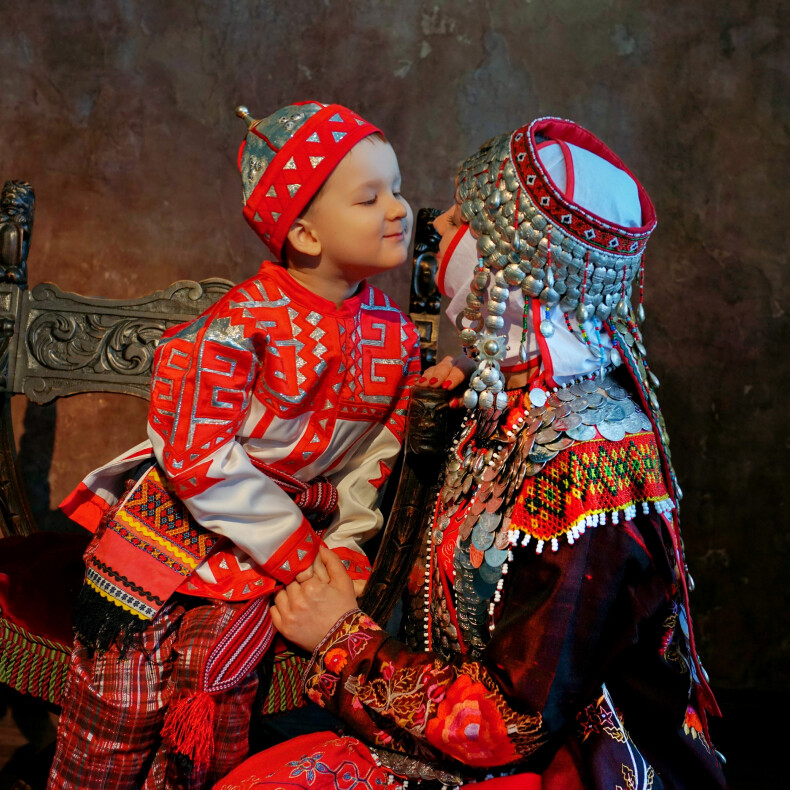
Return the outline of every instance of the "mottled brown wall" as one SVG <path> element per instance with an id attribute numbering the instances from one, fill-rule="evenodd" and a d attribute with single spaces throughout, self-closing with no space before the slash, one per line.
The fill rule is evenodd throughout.
<path id="1" fill-rule="evenodd" d="M 114 297 L 139 295 L 179 279 L 218 276 L 238 280 L 254 272 L 263 249 L 242 220 L 235 156 L 244 128 L 231 109 L 244 102 L 259 116 L 291 101 L 313 98 L 349 104 L 385 129 L 400 154 L 406 193 L 415 206 L 447 204 L 456 163 L 484 140 L 544 113 L 574 118 L 609 142 L 643 181 L 658 207 L 659 227 L 647 252 L 647 343 L 673 440 L 674 460 L 686 494 L 682 511 L 689 562 L 698 584 L 694 602 L 703 657 L 716 683 L 724 687 L 790 691 L 787 575 L 789 550 L 787 502 L 788 409 L 786 247 L 788 90 L 787 13 L 777 1 L 503 0 L 364 0 L 218 1 L 30 0 L 0 3 L 0 178 L 28 178 L 38 192 L 37 218 L 29 267 L 31 283 L 51 279 L 67 290 Z M 56 425 L 52 471 L 34 488 L 34 504 L 43 518 L 86 471 L 143 437 L 145 403 L 84 396 L 49 408 L 17 406 L 20 431 L 24 415 L 23 459 L 31 473 L 46 471 L 45 431 Z M 405 276 L 395 274 L 380 283 L 405 303 Z"/>

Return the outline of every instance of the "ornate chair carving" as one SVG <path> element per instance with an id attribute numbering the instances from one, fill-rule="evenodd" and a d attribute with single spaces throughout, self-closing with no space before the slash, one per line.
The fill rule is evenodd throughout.
<path id="1" fill-rule="evenodd" d="M 82 553 L 90 536 L 77 533 L 37 532 L 17 462 L 10 411 L 11 396 L 20 394 L 37 403 L 85 392 L 118 392 L 148 399 L 153 351 L 160 336 L 168 327 L 196 316 L 233 285 L 226 280 L 182 281 L 140 299 L 122 300 L 91 298 L 64 292 L 48 282 L 27 289 L 27 257 L 33 229 L 34 194 L 26 182 L 10 181 L 3 187 L 0 209 L 0 683 L 56 706 L 60 703 L 71 646 L 70 611 L 83 577 Z M 381 537 L 370 583 L 362 606 L 381 622 L 386 622 L 394 610 L 417 548 L 414 536 L 429 506 L 429 489 L 423 482 L 435 478 L 437 437 L 447 416 L 445 393 L 421 389 L 421 397 L 413 402 L 407 444 L 385 505 L 390 514 Z M 420 331 L 423 368 L 435 362 L 439 314 L 439 295 L 435 285 L 436 261 L 434 251 L 438 239 L 431 223 L 437 212 L 424 208 L 418 215 L 409 313 Z M 30 579 L 47 579 L 47 586 L 30 584 Z"/>
<path id="2" fill-rule="evenodd" d="M 71 643 L 70 608 L 82 581 L 81 556 L 89 536 L 78 533 L 37 533 L 16 457 L 10 409 L 11 395 L 22 394 L 35 403 L 46 403 L 60 397 L 87 392 L 121 392 L 147 399 L 153 353 L 157 340 L 166 328 L 197 315 L 233 285 L 228 281 L 216 279 L 201 282 L 182 281 L 140 299 L 124 300 L 89 298 L 65 292 L 48 282 L 27 289 L 27 257 L 33 229 L 34 193 L 26 182 L 10 181 L 4 184 L 0 203 L 0 461 L 0 682 L 56 705 L 60 701 Z M 29 580 L 46 580 L 46 584 L 31 584 Z"/>

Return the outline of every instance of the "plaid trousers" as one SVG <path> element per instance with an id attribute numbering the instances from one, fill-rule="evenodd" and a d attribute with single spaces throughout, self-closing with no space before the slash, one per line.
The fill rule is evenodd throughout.
<path id="1" fill-rule="evenodd" d="M 253 602 L 205 601 L 191 608 L 170 601 L 142 634 L 142 644 L 120 657 L 116 647 L 101 655 L 75 641 L 58 729 L 56 752 L 47 790 L 198 790 L 209 787 L 242 761 L 247 756 L 249 722 L 257 685 L 257 675 L 254 669 L 231 689 L 212 696 L 215 703 L 213 759 L 206 765 L 196 765 L 189 774 L 179 767 L 162 743 L 161 732 L 168 705 L 185 691 L 197 688 L 197 675 L 205 665 L 207 656 L 234 615 Z"/>

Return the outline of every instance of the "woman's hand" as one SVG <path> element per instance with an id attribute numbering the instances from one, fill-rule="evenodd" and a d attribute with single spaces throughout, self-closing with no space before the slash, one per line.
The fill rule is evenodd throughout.
<path id="1" fill-rule="evenodd" d="M 354 585 L 340 559 L 328 548 L 321 546 L 312 567 L 313 575 L 303 582 L 295 581 L 276 594 L 271 611 L 273 624 L 285 638 L 308 651 L 312 651 L 341 617 L 347 612 L 357 607 Z"/>
<path id="2" fill-rule="evenodd" d="M 441 388 L 451 390 L 456 388 L 465 382 L 475 368 L 475 363 L 464 355 L 454 358 L 448 355 L 435 365 L 425 370 L 422 376 L 417 382 L 417 386 Z"/>

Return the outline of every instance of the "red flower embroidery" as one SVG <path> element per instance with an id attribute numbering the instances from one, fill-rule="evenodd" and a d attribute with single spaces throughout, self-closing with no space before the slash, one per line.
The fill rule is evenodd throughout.
<path id="1" fill-rule="evenodd" d="M 445 686 L 441 679 L 435 673 L 428 671 L 423 674 L 420 680 L 421 684 L 424 688 L 424 692 L 430 701 L 436 703 L 441 702 L 445 697 Z"/>
<path id="2" fill-rule="evenodd" d="M 393 743 L 393 737 L 389 734 L 382 730 L 376 730 L 373 734 L 374 739 L 377 744 L 386 746 Z"/>
<path id="3" fill-rule="evenodd" d="M 361 614 L 358 618 L 357 623 L 358 628 L 367 628 L 371 630 L 377 631 L 381 630 L 380 626 L 371 618 L 365 614 Z"/>
<path id="4" fill-rule="evenodd" d="M 331 698 L 334 693 L 339 677 L 329 672 L 324 672 L 316 678 L 310 680 L 311 689 L 315 689 L 320 696 L 319 699 L 323 697 L 327 699 Z"/>
<path id="5" fill-rule="evenodd" d="M 425 732 L 427 739 L 445 753 L 469 765 L 480 766 L 501 765 L 516 760 L 519 756 L 508 736 L 505 724 L 490 691 L 482 683 L 474 682 L 466 675 L 461 675 L 447 690 L 446 698 L 438 705 L 436 716 L 428 722 Z"/>
<path id="6" fill-rule="evenodd" d="M 324 657 L 324 664 L 327 669 L 335 674 L 339 674 L 347 663 L 348 659 L 348 653 L 340 647 L 336 647 L 327 651 Z"/>
<path id="7" fill-rule="evenodd" d="M 690 734 L 695 739 L 703 733 L 702 723 L 696 711 L 691 707 L 687 707 L 687 709 L 684 720 L 684 730 L 686 734 Z"/>
<path id="8" fill-rule="evenodd" d="M 345 640 L 345 645 L 351 658 L 356 658 L 365 648 L 367 644 L 371 639 L 370 635 L 363 632 L 351 632 Z"/>

